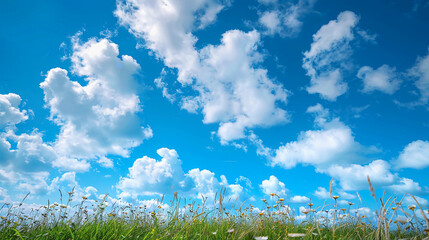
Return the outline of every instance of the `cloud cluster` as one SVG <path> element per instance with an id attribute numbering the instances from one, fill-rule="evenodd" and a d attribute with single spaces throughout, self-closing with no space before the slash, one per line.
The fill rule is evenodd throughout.
<path id="1" fill-rule="evenodd" d="M 427 141 L 417 140 L 410 143 L 406 146 L 400 154 L 396 161 L 396 164 L 395 164 L 397 168 L 405 168 L 422 169 L 428 167 L 429 167 L 429 141 Z"/>
<path id="2" fill-rule="evenodd" d="M 28 133 L 17 134 L 17 124 L 27 120 L 31 111 L 20 109 L 21 97 L 13 93 L 0 95 L 0 181 L 5 184 L 15 185 L 17 191 L 30 191 L 34 194 L 42 194 L 50 191 L 62 180 L 53 178 L 52 182 L 49 178 L 50 173 L 47 169 L 57 168 L 63 170 L 80 172 L 90 170 L 90 160 L 97 160 L 103 167 L 113 167 L 113 161 L 106 156 L 111 155 L 128 156 L 130 149 L 141 144 L 143 140 L 152 136 L 151 127 L 142 127 L 142 121 L 138 115 L 142 110 L 137 93 L 137 82 L 134 78 L 141 68 L 132 57 L 125 55 L 119 57 L 118 46 L 107 39 L 92 39 L 82 44 L 77 36 L 72 39 L 73 47 L 73 53 L 70 58 L 72 63 L 72 72 L 86 80 L 86 85 L 70 80 L 67 70 L 59 68 L 53 68 L 47 73 L 46 78 L 39 86 L 43 89 L 45 103 L 50 112 L 50 119 L 61 128 L 54 142 L 48 143 L 43 140 L 43 135 L 36 129 Z"/>
<path id="3" fill-rule="evenodd" d="M 20 106 L 22 100 L 20 96 L 16 94 L 12 93 L 8 93 L 10 94 L 0 94 L 0 129 L 2 129 L 8 127 L 14 126 L 19 123 L 28 119 L 27 111 L 25 110 L 20 110 L 19 108 L 19 104 Z"/>
<path id="4" fill-rule="evenodd" d="M 263 180 L 261 184 L 260 183 L 260 188 L 261 188 L 263 193 L 267 195 L 274 193 L 280 196 L 282 196 L 286 195 L 286 190 L 285 185 L 283 182 L 279 181 L 279 179 L 273 175 L 272 174 L 268 180 Z"/>
<path id="5" fill-rule="evenodd" d="M 257 31 L 245 32 L 236 29 L 223 33 L 220 45 L 208 45 L 199 50 L 194 47 L 197 39 L 191 32 L 197 29 L 206 26 L 214 21 L 218 12 L 229 4 L 211 0 L 167 1 L 149 2 L 137 0 L 119 1 L 115 14 L 118 18 L 120 23 L 128 28 L 136 37 L 145 41 L 145 47 L 154 52 L 158 58 L 162 59 L 165 65 L 170 68 L 177 69 L 177 79 L 184 89 L 191 87 L 192 91 L 184 91 L 178 96 L 182 108 L 190 112 L 201 112 L 204 116 L 203 122 L 207 124 L 214 123 L 219 123 L 218 135 L 222 143 L 226 143 L 246 137 L 246 130 L 257 127 L 267 127 L 288 121 L 288 114 L 279 105 L 286 102 L 288 92 L 279 84 L 270 79 L 267 74 L 267 70 L 257 66 L 262 60 L 262 56 L 257 50 L 260 40 L 260 35 Z"/>
<path id="6" fill-rule="evenodd" d="M 54 166 L 67 170 L 86 171 L 90 167 L 86 160 L 97 159 L 104 165 L 109 166 L 113 165 L 106 158 L 107 154 L 128 157 L 130 149 L 141 144 L 143 140 L 152 137 L 152 130 L 148 127 L 142 127 L 142 121 L 137 114 L 142 111 L 136 88 L 137 83 L 134 77 L 140 69 L 139 65 L 132 57 L 125 55 L 119 57 L 118 45 L 106 39 L 91 39 L 85 43 L 81 43 L 76 37 L 73 41 L 72 69 L 75 74 L 85 79 L 86 85 L 82 86 L 79 82 L 70 79 L 66 70 L 59 68 L 54 68 L 49 71 L 45 79 L 40 85 L 44 92 L 46 105 L 50 112 L 50 117 L 60 128 L 60 132 L 54 144 L 55 151 L 59 158 L 54 162 Z"/>
<path id="7" fill-rule="evenodd" d="M 161 160 L 158 161 L 147 156 L 137 159 L 129 169 L 127 176 L 121 178 L 116 187 L 120 191 L 119 196 L 125 199 L 136 199 L 140 196 L 158 196 L 164 194 L 170 194 L 176 191 L 182 196 L 190 196 L 194 198 L 206 198 L 213 200 L 218 193 L 223 189 L 227 192 L 226 199 L 230 199 L 233 201 L 237 199 L 243 201 L 248 194 L 249 189 L 237 183 L 233 184 L 229 184 L 225 176 L 221 175 L 220 180 L 215 177 L 215 173 L 205 169 L 201 170 L 197 168 L 190 170 L 186 173 L 183 171 L 179 157 L 176 151 L 172 149 L 162 148 L 157 150 L 158 155 L 161 156 Z"/>
<path id="8" fill-rule="evenodd" d="M 317 0 L 298 0 L 295 4 L 291 3 L 284 4 L 274 1 L 259 0 L 260 4 L 266 5 L 270 7 L 270 9 L 259 13 L 259 17 L 258 22 L 263 26 L 264 30 L 264 34 L 272 36 L 278 34 L 283 37 L 295 37 L 300 31 L 303 24 L 301 20 L 303 16 L 309 12 L 313 7 L 316 1 Z"/>
<path id="9" fill-rule="evenodd" d="M 363 92 L 368 93 L 372 92 L 377 90 L 390 95 L 397 91 L 399 88 L 401 81 L 398 77 L 398 73 L 396 73 L 396 69 L 387 65 L 383 65 L 378 68 L 374 69 L 368 66 L 361 67 L 358 72 L 357 77 L 363 80 L 364 85 Z"/>
<path id="10" fill-rule="evenodd" d="M 274 150 L 268 148 L 262 145 L 262 141 L 253 139 L 258 148 L 258 153 L 268 158 L 269 162 L 272 166 L 279 166 L 288 169 L 295 167 L 297 164 L 310 165 L 314 166 L 316 171 L 330 176 L 339 181 L 341 189 L 346 191 L 367 189 L 368 185 L 366 176 L 369 176 L 375 187 L 382 188 L 386 188 L 397 193 L 420 193 L 427 192 L 429 189 L 421 186 L 411 179 L 401 177 L 391 169 L 394 167 L 405 167 L 422 168 L 426 166 L 425 161 L 425 150 L 427 150 L 426 142 L 418 141 L 411 143 L 406 147 L 392 167 L 392 163 L 380 159 L 369 161 L 367 153 L 377 153 L 376 149 L 363 146 L 354 140 L 352 130 L 338 119 L 331 117 L 328 110 L 318 104 L 308 108 L 307 112 L 313 114 L 315 118 L 315 126 L 320 129 L 301 132 L 297 140 L 289 142 Z M 327 197 L 326 189 L 320 188 L 314 194 L 322 199 Z M 413 160 L 409 161 L 409 159 L 414 159 L 420 163 L 414 165 Z"/>
<path id="11" fill-rule="evenodd" d="M 304 53 L 303 64 L 303 68 L 307 71 L 307 75 L 311 78 L 310 86 L 306 90 L 312 94 L 319 94 L 322 98 L 330 101 L 334 101 L 346 92 L 348 88 L 347 83 L 343 82 L 342 69 L 347 67 L 347 61 L 352 52 L 350 43 L 355 37 L 354 30 L 360 18 L 354 13 L 350 11 L 344 11 L 339 14 L 336 20 L 332 20 L 327 24 L 322 26 L 313 36 L 313 42 L 310 49 Z"/>
<path id="12" fill-rule="evenodd" d="M 428 104 L 429 98 L 429 54 L 425 56 L 418 58 L 415 65 L 410 69 L 410 74 L 418 79 L 415 82 L 415 86 L 416 86 L 420 93 L 420 103 L 424 104 Z"/>
<path id="13" fill-rule="evenodd" d="M 43 142 L 42 135 L 36 128 L 30 133 L 16 134 L 17 124 L 27 120 L 29 111 L 20 109 L 21 97 L 16 94 L 10 93 L 4 95 L 0 94 L 0 182 L 5 185 L 14 185 L 16 191 L 30 191 L 37 194 L 45 192 L 49 186 L 48 183 L 49 172 L 45 170 L 51 166 L 51 162 L 55 160 L 55 153 L 53 149 L 50 145 Z"/>

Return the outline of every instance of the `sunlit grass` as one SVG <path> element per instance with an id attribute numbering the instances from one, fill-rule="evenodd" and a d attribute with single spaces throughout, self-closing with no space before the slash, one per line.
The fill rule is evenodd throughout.
<path id="1" fill-rule="evenodd" d="M 360 213 L 359 203 L 349 202 L 347 208 L 339 208 L 338 203 L 339 195 L 332 195 L 332 183 L 330 189 L 332 197 L 321 206 L 316 206 L 310 201 L 300 213 L 289 207 L 284 198 L 272 193 L 268 200 L 262 199 L 265 208 L 259 210 L 250 204 L 242 203 L 238 204 L 237 200 L 225 200 L 225 190 L 216 196 L 210 204 L 205 197 L 200 204 L 179 198 L 176 193 L 168 204 L 159 199 L 156 207 L 140 206 L 129 204 L 107 206 L 106 198 L 94 201 L 83 197 L 75 200 L 74 191 L 68 192 L 67 202 L 63 203 L 61 194 L 60 203 L 49 204 L 33 209 L 23 209 L 23 204 L 14 205 L 5 203 L 1 208 L 2 215 L 0 221 L 0 239 L 261 239 L 402 239 L 406 238 L 421 239 L 427 237 L 428 229 L 427 208 L 420 205 L 414 196 L 410 195 L 415 201 L 415 205 L 403 206 L 402 200 L 393 196 L 377 198 L 368 178 L 371 193 L 380 207 L 372 217 Z"/>

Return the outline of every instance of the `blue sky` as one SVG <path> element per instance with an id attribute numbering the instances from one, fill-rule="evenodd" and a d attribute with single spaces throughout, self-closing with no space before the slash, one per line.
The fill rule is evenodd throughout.
<path id="1" fill-rule="evenodd" d="M 222 188 L 227 188 L 230 198 L 247 199 L 257 205 L 273 191 L 299 207 L 310 199 L 319 203 L 329 197 L 329 180 L 334 178 L 334 191 L 347 201 L 358 201 L 356 191 L 366 200 L 370 199 L 366 177 L 370 177 L 377 190 L 400 196 L 406 193 L 418 194 L 427 205 L 429 154 L 429 3 L 422 1 L 339 1 L 305 0 L 291 1 L 269 0 L 247 1 L 212 0 L 160 1 L 125 0 L 121 1 L 57 1 L 31 2 L 2 1 L 0 9 L 0 133 L 0 202 L 19 201 L 27 192 L 31 192 L 30 202 L 41 203 L 58 198 L 58 189 L 69 190 L 75 185 L 78 193 L 94 199 L 106 193 L 113 199 L 121 199 L 132 202 L 154 198 L 177 191 L 185 197 L 198 199 L 201 194 L 210 197 Z"/>

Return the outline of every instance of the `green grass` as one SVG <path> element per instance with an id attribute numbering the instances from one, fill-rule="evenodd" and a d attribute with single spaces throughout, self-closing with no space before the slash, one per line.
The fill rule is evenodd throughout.
<path id="1" fill-rule="evenodd" d="M 354 210 L 358 208 L 357 204 L 350 203 L 347 209 L 339 209 L 337 205 L 337 199 L 331 199 L 322 206 L 316 207 L 309 203 L 304 219 L 297 221 L 297 215 L 279 196 L 272 196 L 271 200 L 264 202 L 266 207 L 263 214 L 256 212 L 252 205 L 244 203 L 235 207 L 234 202 L 225 204 L 224 193 L 216 195 L 214 203 L 209 206 L 204 198 L 201 204 L 191 203 L 186 204 L 186 199 L 181 199 L 175 194 L 167 209 L 161 198 L 158 209 L 150 210 L 145 206 L 135 206 L 130 204 L 122 206 L 106 206 L 105 199 L 96 202 L 85 199 L 79 201 L 73 200 L 74 193 L 70 191 L 68 200 L 66 204 L 50 204 L 24 212 L 21 204 L 14 206 L 4 204 L 1 209 L 3 214 L 0 220 L 0 239 L 181 239 L 254 239 L 258 237 L 268 237 L 268 239 L 423 239 L 427 236 L 428 220 L 417 218 L 416 211 L 427 211 L 416 201 L 417 207 L 410 209 L 402 206 L 402 201 L 390 196 L 386 201 L 384 195 L 378 202 L 380 208 L 377 212 L 377 216 L 371 217 L 355 214 Z M 406 223 L 395 221 L 398 213 L 407 217 Z M 298 234 L 304 235 L 294 237 Z M 331 209 L 328 214 L 327 209 Z"/>

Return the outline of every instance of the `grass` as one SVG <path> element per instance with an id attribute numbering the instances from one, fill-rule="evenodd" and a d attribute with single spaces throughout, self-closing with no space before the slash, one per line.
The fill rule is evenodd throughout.
<path id="1" fill-rule="evenodd" d="M 265 207 L 263 212 L 259 211 L 250 204 L 243 203 L 236 206 L 236 201 L 225 201 L 225 190 L 216 196 L 210 207 L 207 203 L 207 198 L 203 198 L 202 203 L 198 204 L 194 202 L 188 203 L 186 199 L 180 199 L 176 192 L 167 207 L 162 198 L 154 209 L 144 206 L 136 206 L 129 204 L 107 206 L 106 197 L 98 201 L 90 200 L 83 197 L 77 201 L 73 191 L 68 193 L 68 201 L 62 205 L 62 194 L 59 202 L 24 211 L 22 201 L 19 205 L 3 204 L 0 212 L 5 213 L 0 220 L 0 239 L 424 239 L 428 239 L 428 220 L 423 212 L 428 210 L 413 197 L 417 205 L 406 207 L 402 205 L 402 201 L 392 196 L 387 198 L 385 194 L 378 200 L 368 177 L 371 193 L 380 207 L 376 212 L 375 216 L 366 216 L 359 213 L 359 205 L 350 202 L 347 208 L 339 208 L 337 200 L 340 196 L 333 196 L 321 206 L 316 207 L 310 202 L 305 210 L 297 215 L 279 195 L 271 194 L 270 200 L 263 200 Z M 417 211 L 421 211 L 423 219 L 417 217 Z"/>

